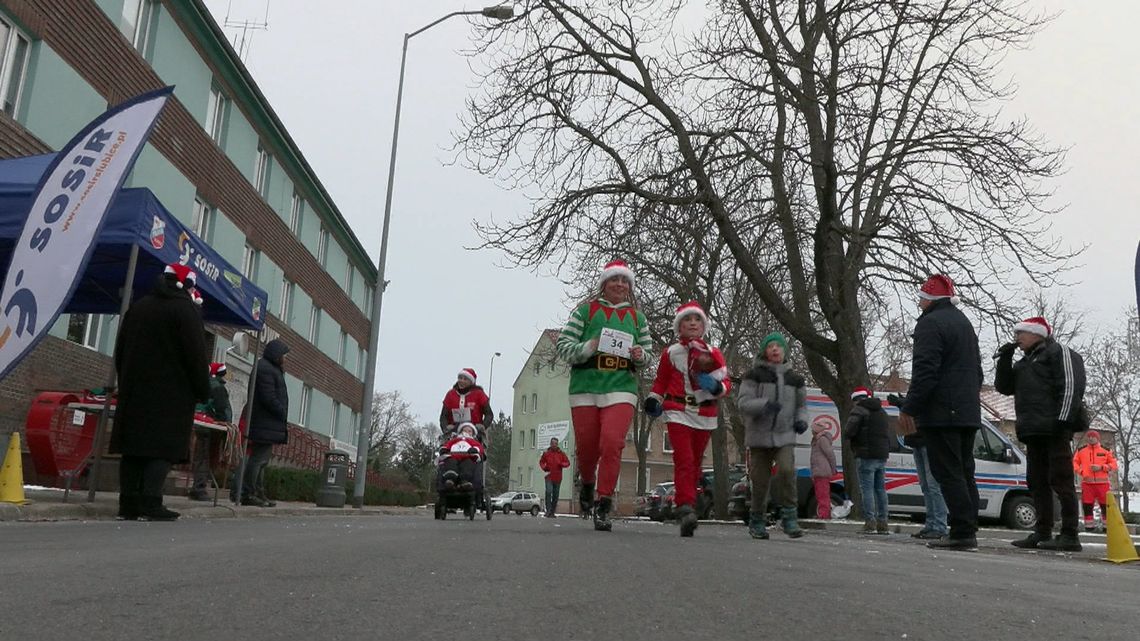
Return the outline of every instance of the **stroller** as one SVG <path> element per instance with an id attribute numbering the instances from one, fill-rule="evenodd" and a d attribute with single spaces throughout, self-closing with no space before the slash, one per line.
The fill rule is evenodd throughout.
<path id="1" fill-rule="evenodd" d="M 461 484 L 449 488 L 445 474 L 445 465 L 449 455 L 441 453 L 437 460 L 436 480 L 437 496 L 434 515 L 436 520 L 445 520 L 450 511 L 458 510 L 470 520 L 474 520 L 478 510 L 483 510 L 488 521 L 492 519 L 493 511 L 485 491 L 486 483 L 486 461 L 484 456 L 475 461 L 470 490 L 463 488 Z M 482 430 L 477 430 L 477 439 L 481 444 L 486 445 L 486 437 Z M 443 439 L 448 440 L 446 434 Z"/>

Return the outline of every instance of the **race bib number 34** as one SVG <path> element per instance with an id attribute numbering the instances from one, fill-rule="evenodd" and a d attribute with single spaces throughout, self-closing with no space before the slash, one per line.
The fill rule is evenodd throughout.
<path id="1" fill-rule="evenodd" d="M 599 338 L 598 351 L 623 358 L 630 358 L 630 351 L 633 344 L 633 336 L 626 332 L 611 328 L 603 328 Z"/>

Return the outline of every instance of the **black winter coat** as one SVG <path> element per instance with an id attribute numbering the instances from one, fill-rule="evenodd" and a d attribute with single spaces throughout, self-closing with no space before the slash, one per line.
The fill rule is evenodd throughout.
<path id="1" fill-rule="evenodd" d="M 1050 338 L 1045 338 L 1016 363 L 1012 362 L 1013 351 L 1002 353 L 997 363 L 995 387 L 999 393 L 1015 396 L 1016 430 L 1019 439 L 1037 436 L 1050 436 L 1062 431 L 1077 432 L 1076 420 L 1086 384 L 1083 360 L 1080 355 Z"/>
<path id="2" fill-rule="evenodd" d="M 152 292 L 133 303 L 122 319 L 115 348 L 114 360 L 118 378 L 118 398 L 109 451 L 125 455 L 163 459 L 176 463 L 188 460 L 190 439 L 196 404 L 207 400 L 209 392 L 208 359 L 203 321 L 188 293 L 171 285 L 163 277 Z"/>
<path id="3" fill-rule="evenodd" d="M 886 460 L 889 455 L 889 437 L 887 413 L 883 410 L 881 400 L 873 397 L 869 397 L 858 401 L 853 409 L 843 430 L 843 436 L 851 442 L 852 450 L 857 458 L 876 460 Z"/>
<path id="4" fill-rule="evenodd" d="M 981 423 L 980 391 L 982 382 L 982 371 L 977 336 L 968 318 L 950 301 L 945 299 L 936 301 L 924 310 L 917 321 L 913 335 L 912 378 L 901 411 L 915 418 L 920 428 L 959 427 L 979 427 Z"/>
<path id="5" fill-rule="evenodd" d="M 210 397 L 205 407 L 205 412 L 217 421 L 227 423 L 232 422 L 232 408 L 229 393 L 225 381 L 221 378 L 215 376 L 210 378 Z"/>
<path id="6" fill-rule="evenodd" d="M 251 442 L 266 444 L 285 444 L 288 439 L 288 393 L 284 376 L 282 359 L 289 349 L 281 339 L 274 339 L 267 344 L 262 357 L 258 363 L 253 403 L 249 425 L 248 436 Z"/>

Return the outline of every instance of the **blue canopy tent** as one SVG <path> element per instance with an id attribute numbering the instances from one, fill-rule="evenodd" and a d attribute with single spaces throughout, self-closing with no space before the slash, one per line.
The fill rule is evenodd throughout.
<path id="1" fill-rule="evenodd" d="M 120 294 L 127 280 L 132 249 L 137 247 L 137 266 L 131 277 L 132 299 L 150 292 L 166 264 L 183 262 L 197 272 L 197 287 L 204 297 L 203 317 L 206 322 L 252 329 L 261 329 L 267 304 L 267 295 L 165 209 L 148 188 L 122 189 L 113 202 L 97 241 L 96 247 L 71 300 L 63 311 L 72 313 L 118 314 L 121 303 Z M 0 283 L 6 277 L 13 247 L 21 234 L 40 178 L 54 158 L 52 154 L 0 161 Z"/>
<path id="2" fill-rule="evenodd" d="M 94 250 L 71 299 L 62 311 L 72 313 L 119 314 L 125 310 L 127 301 L 149 293 L 167 264 L 180 263 L 190 266 L 197 274 L 197 286 L 203 297 L 203 319 L 207 322 L 257 330 L 263 328 L 268 294 L 251 282 L 163 207 L 151 191 L 144 188 L 121 189 L 111 204 Z M 15 244 L 19 239 L 31 209 L 38 184 L 54 158 L 54 153 L 0 161 L 0 283 L 6 278 Z M 92 452 L 94 460 L 88 502 L 95 500 L 106 420 L 110 413 L 111 397 L 109 393 L 100 416 Z M 115 372 L 113 365 L 109 370 L 107 388 L 114 388 Z M 60 283 L 71 283 L 72 274 L 60 274 Z M 251 399 L 257 364 L 255 360 L 249 392 Z M 131 288 L 128 299 L 122 296 L 127 286 Z"/>

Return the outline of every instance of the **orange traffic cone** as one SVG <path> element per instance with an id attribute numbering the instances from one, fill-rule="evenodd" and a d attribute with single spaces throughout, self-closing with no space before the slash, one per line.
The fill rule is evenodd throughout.
<path id="1" fill-rule="evenodd" d="M 1112 493 L 1109 493 L 1107 497 L 1108 510 L 1105 519 L 1107 527 L 1107 555 L 1105 560 L 1115 563 L 1124 563 L 1140 561 L 1136 548 L 1128 532 L 1121 512 Z"/>
<path id="2" fill-rule="evenodd" d="M 22 505 L 28 503 L 24 495 L 20 438 L 19 432 L 12 432 L 9 443 L 0 473 L 0 502 Z"/>

